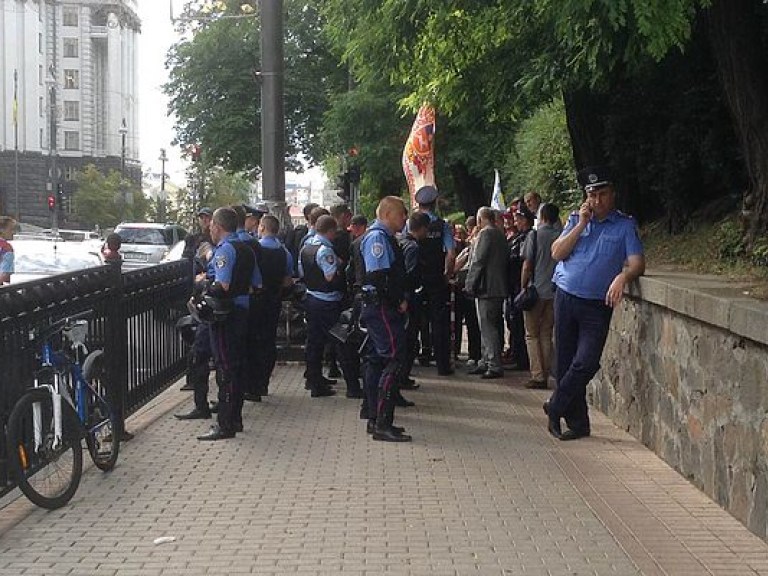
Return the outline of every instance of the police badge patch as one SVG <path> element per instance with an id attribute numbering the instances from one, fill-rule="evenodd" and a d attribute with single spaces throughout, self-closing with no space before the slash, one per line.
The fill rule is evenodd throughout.
<path id="1" fill-rule="evenodd" d="M 216 257 L 215 266 L 218 268 L 223 268 L 227 265 L 227 261 L 226 257 L 222 256 L 217 258 Z"/>
<path id="2" fill-rule="evenodd" d="M 325 259 L 328 264 L 334 264 L 335 262 L 335 257 L 333 254 L 329 254 L 325 256 Z"/>
<path id="3" fill-rule="evenodd" d="M 376 242 L 372 245 L 371 249 L 372 255 L 376 258 L 380 258 L 383 256 L 384 252 L 384 246 L 382 243 Z"/>

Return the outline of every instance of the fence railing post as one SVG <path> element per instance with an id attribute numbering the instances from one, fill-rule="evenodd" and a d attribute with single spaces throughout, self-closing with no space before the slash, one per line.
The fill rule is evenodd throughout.
<path id="1" fill-rule="evenodd" d="M 125 410 L 128 387 L 127 361 L 128 355 L 128 346 L 126 312 L 122 272 L 119 265 L 112 266 L 111 287 L 112 296 L 110 305 L 106 307 L 105 320 L 105 347 L 106 367 L 108 379 L 107 386 L 107 394 L 112 408 L 119 417 L 119 432 L 122 437 L 124 432 Z"/>

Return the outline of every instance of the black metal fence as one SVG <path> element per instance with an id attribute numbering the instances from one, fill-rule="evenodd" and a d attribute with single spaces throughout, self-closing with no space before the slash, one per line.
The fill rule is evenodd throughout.
<path id="1" fill-rule="evenodd" d="M 9 488 L 5 435 L 5 424 L 14 404 L 32 383 L 38 363 L 36 357 L 37 351 L 30 341 L 30 333 L 59 319 L 88 310 L 93 310 L 87 345 L 89 349 L 104 348 L 106 379 L 110 398 L 126 416 L 135 411 L 175 381 L 185 370 L 185 351 L 183 342 L 175 330 L 177 319 L 186 314 L 185 303 L 191 288 L 191 267 L 188 262 L 182 261 L 123 273 L 111 265 L 0 288 L 0 424 L 3 434 L 0 440 L 0 496 Z"/>

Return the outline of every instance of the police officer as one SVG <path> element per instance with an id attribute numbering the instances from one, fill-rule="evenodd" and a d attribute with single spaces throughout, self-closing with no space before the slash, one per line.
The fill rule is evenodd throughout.
<path id="1" fill-rule="evenodd" d="M 406 235 L 400 241 L 400 246 L 403 252 L 406 273 L 405 288 L 408 307 L 408 323 L 407 330 L 406 359 L 402 372 L 401 383 L 401 389 L 415 389 L 419 387 L 409 376 L 418 353 L 418 341 L 422 283 L 419 262 L 419 242 L 425 239 L 430 223 L 429 216 L 423 212 L 416 212 L 409 217 Z"/>
<path id="2" fill-rule="evenodd" d="M 586 387 L 597 371 L 607 336 L 613 309 L 622 299 L 625 286 L 643 274 L 645 269 L 643 249 L 634 220 L 615 209 L 615 192 L 608 169 L 604 167 L 590 167 L 579 171 L 578 178 L 587 196 L 578 212 L 571 215 L 562 234 L 552 245 L 552 257 L 558 261 L 553 279 L 557 287 L 555 298 L 555 332 L 557 368 L 557 387 L 549 402 L 543 406 L 549 418 L 548 429 L 553 436 L 562 440 L 573 440 L 590 435 L 590 424 L 586 399 Z M 564 417 L 568 429 L 562 432 L 561 421 Z"/>
<path id="3" fill-rule="evenodd" d="M 269 381 L 276 362 L 276 337 L 279 318 L 282 306 L 282 293 L 291 285 L 293 273 L 293 259 L 290 253 L 277 237 L 279 230 L 279 222 L 276 217 L 268 214 L 261 217 L 258 232 L 260 239 L 260 255 L 259 266 L 262 274 L 263 290 L 257 305 L 257 309 L 253 315 L 256 329 L 256 342 L 249 352 L 254 359 L 252 379 L 256 387 L 251 391 L 257 398 L 268 394 Z"/>
<path id="4" fill-rule="evenodd" d="M 365 385 L 369 415 L 367 428 L 374 440 L 392 442 L 406 442 L 411 440 L 410 436 L 403 433 L 402 429 L 393 425 L 399 377 L 405 363 L 405 315 L 407 311 L 405 296 L 406 283 L 404 258 L 395 236 L 405 226 L 406 208 L 401 198 L 389 196 L 381 200 L 377 208 L 377 219 L 363 238 L 361 248 L 363 263 L 362 276 L 359 280 L 362 290 L 363 307 L 361 318 L 367 330 L 372 350 L 365 378 Z"/>
<path id="5" fill-rule="evenodd" d="M 341 310 L 341 302 L 344 296 L 345 283 L 343 276 L 339 272 L 339 260 L 331 247 L 336 229 L 336 221 L 328 214 L 319 216 L 315 223 L 314 233 L 306 242 L 300 252 L 298 265 L 300 277 L 304 279 L 307 290 L 307 295 L 304 303 L 307 324 L 306 361 L 306 370 L 307 386 L 311 392 L 312 397 L 332 396 L 336 392 L 330 387 L 334 382 L 323 377 L 322 372 L 323 352 L 329 337 L 328 331 L 338 320 Z"/>
<path id="6" fill-rule="evenodd" d="M 455 254 L 455 245 L 452 231 L 447 222 L 437 216 L 434 212 L 438 195 L 437 189 L 432 186 L 424 186 L 416 192 L 415 197 L 419 211 L 428 215 L 430 222 L 425 238 L 419 242 L 419 252 L 425 308 L 424 312 L 430 328 L 432 345 L 439 375 L 449 375 L 454 372 L 450 360 L 450 292 L 449 279 L 453 273 Z"/>
<path id="7" fill-rule="evenodd" d="M 231 305 L 234 309 L 226 317 L 210 325 L 211 348 L 214 358 L 217 372 L 218 396 L 218 421 L 206 435 L 198 436 L 198 440 L 211 441 L 232 438 L 238 431 L 242 431 L 242 389 L 245 351 L 243 346 L 247 333 L 247 311 L 249 307 L 249 294 L 254 283 L 256 260 L 253 250 L 238 238 L 236 233 L 238 222 L 237 214 L 230 208 L 219 208 L 214 212 L 210 227 L 211 236 L 216 246 L 210 268 L 213 282 L 206 292 L 208 296 Z"/>

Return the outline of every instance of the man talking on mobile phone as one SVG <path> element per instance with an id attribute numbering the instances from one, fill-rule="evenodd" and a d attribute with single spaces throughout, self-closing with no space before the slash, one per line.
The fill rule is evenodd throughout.
<path id="1" fill-rule="evenodd" d="M 600 368 L 600 360 L 607 336 L 613 310 L 622 299 L 625 286 L 643 274 L 645 270 L 644 255 L 635 220 L 615 209 L 615 191 L 608 167 L 598 166 L 584 168 L 578 174 L 579 185 L 583 187 L 586 197 L 578 212 L 571 214 L 562 234 L 552 245 L 552 256 L 557 261 L 553 281 L 556 285 L 555 309 L 556 371 L 557 384 L 555 392 L 543 408 L 548 416 L 548 431 L 559 440 L 574 440 L 591 435 L 585 388 Z M 566 421 L 568 429 L 562 430 L 561 419 Z"/>

